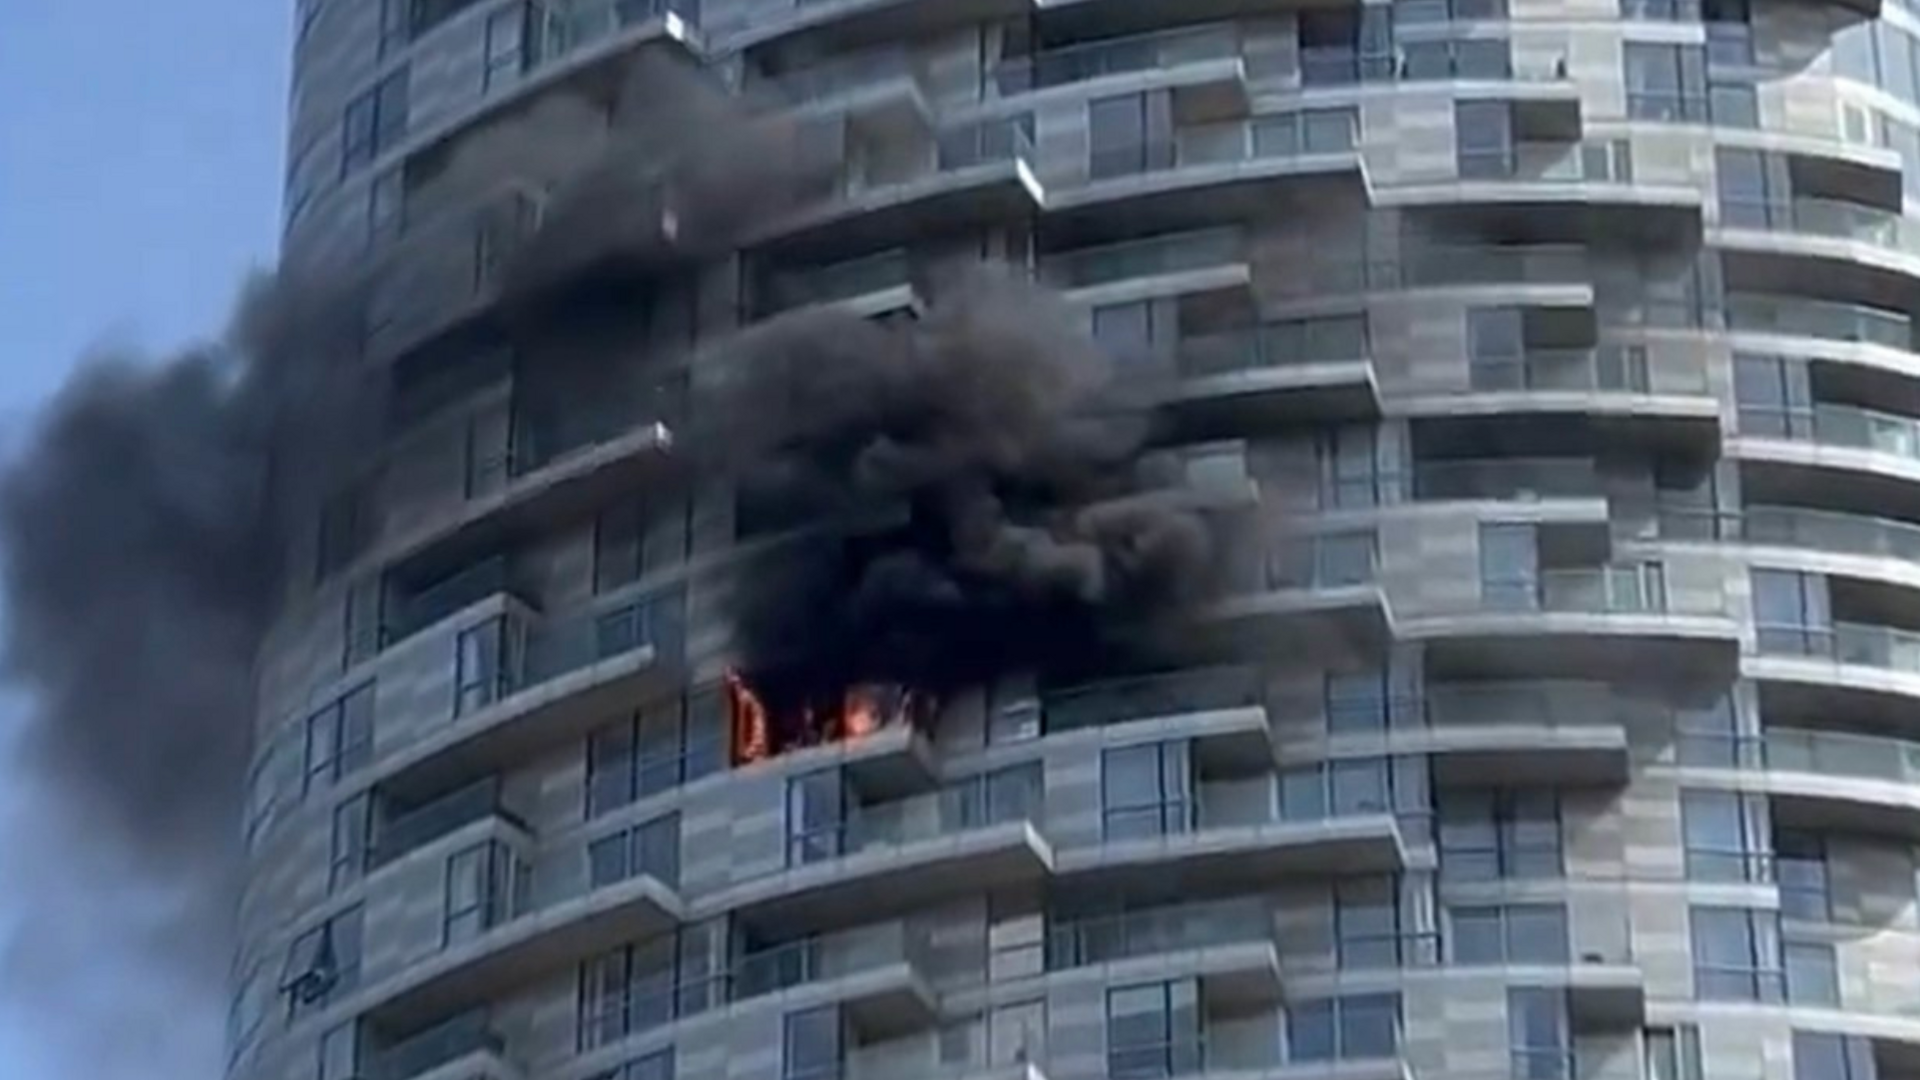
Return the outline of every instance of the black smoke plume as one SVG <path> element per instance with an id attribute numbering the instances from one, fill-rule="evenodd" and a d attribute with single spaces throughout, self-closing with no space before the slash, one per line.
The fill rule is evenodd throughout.
<path id="1" fill-rule="evenodd" d="M 1214 546 L 1209 520 L 1179 485 L 1172 460 L 1151 451 L 1152 417 L 1112 379 L 1109 360 L 1060 304 L 1003 276 L 984 271 L 951 282 L 923 321 L 881 324 L 829 309 L 797 312 L 752 329 L 725 349 L 730 381 L 714 414 L 695 426 L 691 453 L 741 488 L 740 503 L 784 525 L 841 524 L 780 545 L 745 567 L 733 594 L 736 643 L 754 688 L 776 716 L 830 707 L 855 683 L 901 683 L 942 692 L 1010 670 L 1073 671 L 1138 661 L 1167 643 L 1161 633 L 1207 592 Z"/>

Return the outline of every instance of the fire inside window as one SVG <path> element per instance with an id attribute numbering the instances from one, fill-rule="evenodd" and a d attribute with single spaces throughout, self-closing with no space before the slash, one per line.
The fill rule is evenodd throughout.
<path id="1" fill-rule="evenodd" d="M 884 729 L 902 725 L 924 727 L 936 710 L 931 696 L 897 684 L 862 683 L 784 708 L 772 708 L 739 672 L 729 672 L 725 683 L 731 730 L 732 762 L 737 767 L 807 747 L 857 741 Z"/>

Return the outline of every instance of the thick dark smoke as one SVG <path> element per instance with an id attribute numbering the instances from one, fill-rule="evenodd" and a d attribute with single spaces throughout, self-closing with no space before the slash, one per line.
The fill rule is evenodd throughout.
<path id="1" fill-rule="evenodd" d="M 983 273 L 953 284 L 923 322 L 880 324 L 830 310 L 804 311 L 766 323 L 728 346 L 730 388 L 692 446 L 742 488 L 742 503 L 782 524 L 845 523 L 748 565 L 734 595 L 736 640 L 756 688 L 776 714 L 835 700 L 851 683 L 887 681 L 944 690 L 1010 669 L 1069 669 L 1114 662 L 1154 644 L 1154 631 L 1205 595 L 1214 548 L 1208 521 L 1179 491 L 1165 457 L 1149 453 L 1150 418 L 1116 391 L 1106 357 L 1059 305 L 1013 281 Z"/>
<path id="2" fill-rule="evenodd" d="M 48 409 L 0 482 L 9 671 L 32 698 L 23 748 L 36 779 L 88 849 L 90 908 L 133 928 L 142 962 L 217 1002 L 230 955 L 240 798 L 255 702 L 255 653 L 283 594 L 285 556 L 316 505 L 380 443 L 380 367 L 361 362 L 366 283 L 281 279 L 252 286 L 220 343 L 166 360 L 109 356 L 86 363 Z M 1166 486 L 1145 414 L 1119 402 L 1098 349 L 1050 301 L 1007 282 L 985 278 L 950 285 L 924 322 L 888 327 L 823 310 L 786 315 L 698 358 L 730 373 L 678 446 L 689 481 L 739 481 L 772 521 L 836 526 L 750 565 L 735 593 L 738 637 L 752 675 L 774 704 L 814 700 L 866 679 L 944 687 L 1013 666 L 1081 666 L 1137 640 L 1202 594 L 1213 545 L 1206 520 Z M 582 159 L 550 110 L 511 126 L 448 171 L 476 190 L 495 171 L 529 172 L 554 189 L 542 227 L 508 269 L 504 301 L 511 335 L 587 338 L 632 317 L 666 274 L 739 245 L 823 191 L 839 151 L 792 120 L 737 104 L 669 64 L 642 64 L 618 102 L 557 106 L 575 126 L 603 135 L 595 158 Z M 0 963 L 0 977 L 45 987 L 52 1012 L 84 1017 L 98 1002 L 65 1001 L 47 974 L 86 960 L 70 935 L 33 935 Z M 144 1019 L 157 1046 L 183 1021 L 177 996 L 143 1018 L 103 1014 L 95 1026 L 119 1035 Z"/>

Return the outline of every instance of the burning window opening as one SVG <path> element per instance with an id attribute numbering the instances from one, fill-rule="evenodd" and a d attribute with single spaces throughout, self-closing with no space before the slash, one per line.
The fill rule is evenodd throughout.
<path id="1" fill-rule="evenodd" d="M 836 691 L 825 691 L 782 708 L 770 708 L 765 698 L 740 671 L 728 671 L 725 682 L 733 751 L 732 763 L 737 767 L 808 747 L 858 741 L 886 729 L 904 725 L 926 729 L 938 709 L 933 694 L 895 683 L 854 683 Z"/>

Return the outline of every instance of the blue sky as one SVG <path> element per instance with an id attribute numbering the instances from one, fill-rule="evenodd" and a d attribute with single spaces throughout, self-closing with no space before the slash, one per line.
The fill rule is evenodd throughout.
<path id="1" fill-rule="evenodd" d="M 81 354 L 98 347 L 131 347 L 155 355 L 220 329 L 239 278 L 247 267 L 271 263 L 276 239 L 292 0 L 0 0 L 0 279 L 0 442 L 8 443 Z M 102 948 L 75 960 L 85 977 L 59 988 L 0 984 L 0 1076 L 12 1080 L 121 1080 L 120 1070 L 46 1022 L 46 1012 L 97 1015 L 133 1008 L 126 997 L 141 978 Z M 25 874 L 32 846 L 19 840 L 35 809 L 11 782 L 7 732 L 18 724 L 20 704 L 0 696 L 0 953 L 17 940 L 22 908 L 32 902 Z M 217 1046 L 220 1014 L 148 996 L 149 1007 L 167 1016 L 178 1042 L 145 1055 L 144 1075 L 194 1080 L 205 1048 Z"/>

